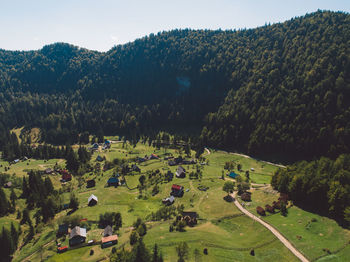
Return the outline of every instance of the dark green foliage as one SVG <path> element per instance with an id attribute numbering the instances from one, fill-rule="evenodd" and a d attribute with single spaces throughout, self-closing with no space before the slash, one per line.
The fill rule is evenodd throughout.
<path id="1" fill-rule="evenodd" d="M 104 228 L 109 225 L 113 227 L 117 230 L 122 226 L 122 220 L 121 213 L 119 212 L 107 212 L 103 214 L 100 214 L 99 219 L 99 226 L 100 228 Z"/>
<path id="2" fill-rule="evenodd" d="M 29 216 L 29 212 L 28 209 L 25 208 L 23 211 L 22 218 L 20 222 L 22 224 L 28 223 L 30 225 L 32 224 L 31 220 Z"/>
<path id="3" fill-rule="evenodd" d="M 16 249 L 17 243 L 17 239 L 13 239 L 13 238 L 10 232 L 4 227 L 2 227 L 2 231 L 0 237 L 0 247 L 1 261 L 10 261 L 10 256 Z M 16 236 L 15 236 L 16 238 L 18 237 Z"/>
<path id="4" fill-rule="evenodd" d="M 71 208 L 73 210 L 77 210 L 79 207 L 79 201 L 77 197 L 76 197 L 74 193 L 71 193 L 70 197 L 69 208 Z"/>
<path id="5" fill-rule="evenodd" d="M 159 221 L 163 219 L 163 220 L 167 220 L 175 216 L 176 216 L 177 212 L 176 211 L 176 207 L 172 205 L 173 206 L 164 206 L 162 207 L 154 213 L 152 211 L 151 216 L 151 220 L 155 221 Z"/>
<path id="6" fill-rule="evenodd" d="M 137 232 L 136 231 L 132 231 L 132 233 L 130 235 L 130 245 L 133 245 L 138 241 L 139 237 Z"/>
<path id="7" fill-rule="evenodd" d="M 178 262 L 183 262 L 188 258 L 189 250 L 188 244 L 185 242 L 180 242 L 176 247 L 176 251 L 178 255 Z"/>
<path id="8" fill-rule="evenodd" d="M 39 51 L 19 52 L 0 50 L 0 105 L 0 150 L 4 151 L 4 158 L 11 159 L 22 154 L 21 147 L 6 129 L 20 126 L 41 128 L 41 139 L 51 144 L 70 144 L 80 142 L 87 143 L 88 137 L 85 132 L 96 135 L 97 141 L 103 142 L 103 135 L 119 133 L 134 144 L 143 134 L 153 138 L 158 130 L 170 129 L 174 133 L 196 134 L 202 129 L 200 140 L 190 138 L 198 157 L 204 146 L 210 146 L 245 151 L 256 155 L 279 154 L 289 157 L 301 158 L 324 154 L 334 158 L 341 153 L 348 153 L 350 142 L 349 110 L 350 96 L 350 60 L 347 48 L 349 41 L 349 14 L 319 11 L 283 23 L 268 25 L 255 29 L 235 31 L 187 30 L 176 30 L 154 34 L 124 45 L 119 45 L 104 53 L 95 52 L 61 43 L 46 46 Z M 77 165 L 72 160 L 71 171 L 78 170 Z M 4 141 L 13 141 L 6 145 Z"/>
<path id="9" fill-rule="evenodd" d="M 309 162 L 303 161 L 293 165 L 289 166 L 285 169 L 278 169 L 272 178 L 271 184 L 274 188 L 283 193 L 287 193 L 290 198 L 295 204 L 302 205 L 320 212 L 329 214 L 341 221 L 347 220 L 346 211 L 350 206 L 350 155 L 340 155 L 335 161 L 327 158 L 322 158 L 318 160 Z"/>
<path id="10" fill-rule="evenodd" d="M 6 215 L 9 211 L 10 207 L 10 203 L 7 198 L 2 188 L 0 188 L 0 216 L 2 216 Z"/>

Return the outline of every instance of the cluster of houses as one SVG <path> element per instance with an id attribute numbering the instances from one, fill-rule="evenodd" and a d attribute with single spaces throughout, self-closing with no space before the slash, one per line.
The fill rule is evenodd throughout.
<path id="1" fill-rule="evenodd" d="M 175 158 L 171 157 L 168 157 L 167 160 L 169 160 L 168 163 L 169 166 L 181 165 L 181 164 L 185 165 L 196 164 L 196 161 L 194 159 L 188 160 L 183 159 L 180 155 L 179 157 Z"/>
<path id="2" fill-rule="evenodd" d="M 170 196 L 162 200 L 162 203 L 166 205 L 172 205 L 174 203 L 175 199 L 175 197 L 182 197 L 184 193 L 184 187 L 179 185 L 173 184 L 171 188 Z"/>
<path id="3" fill-rule="evenodd" d="M 143 157 L 138 157 L 137 160 L 139 163 L 145 162 L 149 160 L 156 159 L 160 159 L 159 156 L 155 155 L 157 154 L 152 153 L 150 156 L 147 156 L 147 155 Z"/>
<path id="4" fill-rule="evenodd" d="M 105 142 L 103 143 L 96 143 L 92 144 L 92 145 L 89 149 L 92 151 L 98 151 L 101 145 L 102 149 L 103 150 L 110 149 L 111 147 L 111 141 L 109 140 L 105 140 Z"/>
<path id="5" fill-rule="evenodd" d="M 273 201 L 272 206 L 268 204 L 265 205 L 265 209 L 259 206 L 256 209 L 256 211 L 259 215 L 264 216 L 266 215 L 265 211 L 269 212 L 270 213 L 274 213 L 276 209 L 281 209 L 281 206 L 282 202 L 286 204 L 287 204 L 288 199 L 289 199 L 287 194 L 281 193 L 279 199 L 278 197 L 278 201 Z"/>
<path id="6" fill-rule="evenodd" d="M 57 237 L 60 237 L 65 235 L 69 235 L 69 246 L 72 247 L 84 244 L 86 241 L 87 236 L 87 232 L 86 228 L 76 226 L 70 230 L 69 226 L 65 224 L 59 225 L 57 233 Z M 105 248 L 114 245 L 118 243 L 118 236 L 117 234 L 113 234 L 113 230 L 111 226 L 109 225 L 103 230 L 102 235 L 101 242 L 101 248 Z M 68 246 L 60 246 L 60 243 L 57 249 L 57 253 L 62 253 L 68 250 Z M 93 240 L 89 240 L 88 244 L 92 244 L 96 241 Z"/>

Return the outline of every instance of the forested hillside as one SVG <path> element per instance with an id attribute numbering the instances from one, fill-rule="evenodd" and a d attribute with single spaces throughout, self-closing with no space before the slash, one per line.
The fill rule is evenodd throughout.
<path id="1" fill-rule="evenodd" d="M 201 128 L 200 144 L 247 152 L 258 155 L 264 154 L 294 156 L 301 159 L 321 155 L 333 157 L 350 151 L 350 57 L 349 53 L 350 39 L 350 14 L 318 11 L 314 13 L 279 24 L 268 25 L 255 29 L 234 31 L 188 30 L 175 30 L 151 35 L 127 44 L 117 46 L 105 53 L 96 52 L 60 43 L 47 46 L 38 51 L 20 52 L 0 50 L 0 130 L 21 126 L 42 128 L 42 140 L 52 143 L 77 142 L 77 134 L 83 132 L 126 135 L 136 139 L 142 135 L 153 135 L 163 129 L 199 136 Z"/>

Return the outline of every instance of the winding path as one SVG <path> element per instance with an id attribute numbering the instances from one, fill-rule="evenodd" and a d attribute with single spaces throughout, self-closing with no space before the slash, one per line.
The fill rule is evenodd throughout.
<path id="1" fill-rule="evenodd" d="M 299 259 L 304 262 L 309 262 L 309 260 L 291 244 L 279 231 L 258 217 L 254 215 L 244 208 L 242 206 L 237 200 L 236 197 L 236 192 L 235 192 L 230 195 L 232 196 L 234 200 L 234 204 L 236 205 L 239 210 L 249 217 L 258 222 L 268 229 L 270 231 Z"/>

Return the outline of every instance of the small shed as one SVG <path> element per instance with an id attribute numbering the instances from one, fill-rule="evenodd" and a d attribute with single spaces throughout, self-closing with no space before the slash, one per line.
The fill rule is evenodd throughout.
<path id="1" fill-rule="evenodd" d="M 67 251 L 68 250 L 68 246 L 64 246 L 62 247 L 58 247 L 57 249 L 57 253 L 63 253 Z"/>
<path id="2" fill-rule="evenodd" d="M 239 175 L 234 172 L 230 172 L 230 174 L 228 176 L 231 178 L 235 179 L 235 178 Z"/>
<path id="3" fill-rule="evenodd" d="M 185 178 L 186 176 L 186 170 L 181 166 L 180 165 L 177 169 L 176 173 L 176 177 L 179 178 Z"/>
<path id="4" fill-rule="evenodd" d="M 94 195 L 92 194 L 88 199 L 88 206 L 93 206 L 97 204 L 98 202 L 98 198 Z"/>
<path id="5" fill-rule="evenodd" d="M 50 168 L 46 168 L 48 169 L 45 169 L 45 174 L 52 174 L 54 170 Z"/>

